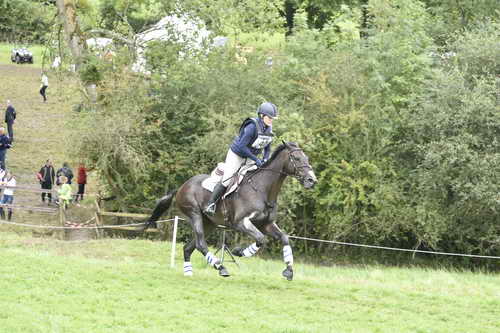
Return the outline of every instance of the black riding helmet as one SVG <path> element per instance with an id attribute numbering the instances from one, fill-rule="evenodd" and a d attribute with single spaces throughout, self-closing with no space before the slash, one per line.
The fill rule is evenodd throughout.
<path id="1" fill-rule="evenodd" d="M 260 115 L 266 115 L 273 119 L 278 118 L 278 111 L 277 106 L 272 103 L 268 102 L 264 102 L 258 107 L 257 114 Z"/>

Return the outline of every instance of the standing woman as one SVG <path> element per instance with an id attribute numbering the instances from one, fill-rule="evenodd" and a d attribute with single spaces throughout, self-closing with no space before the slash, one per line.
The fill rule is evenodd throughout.
<path id="1" fill-rule="evenodd" d="M 82 161 L 79 165 L 77 175 L 78 191 L 76 197 L 76 201 L 83 200 L 84 196 L 85 188 L 85 186 L 87 182 L 87 170 L 83 162 Z"/>
<path id="2" fill-rule="evenodd" d="M 240 128 L 238 136 L 235 137 L 226 156 L 223 173 L 223 180 L 216 185 L 208 202 L 204 210 L 204 213 L 211 216 L 215 214 L 217 201 L 221 198 L 231 181 L 232 176 L 245 164 L 254 163 L 259 167 L 269 158 L 270 150 L 270 145 L 273 138 L 272 127 L 273 119 L 276 119 L 278 115 L 278 109 L 273 103 L 265 102 L 260 105 L 257 110 L 258 118 L 248 118 L 244 120 Z M 258 157 L 264 151 L 263 159 Z"/>
<path id="3" fill-rule="evenodd" d="M 41 86 L 40 93 L 42 96 L 44 100 L 45 103 L 47 99 L 46 96 L 46 89 L 47 89 L 49 84 L 48 83 L 48 78 L 44 72 L 42 70 L 41 81 Z"/>
<path id="4" fill-rule="evenodd" d="M 5 215 L 3 207 L 3 205 L 12 205 L 14 197 L 14 191 L 13 187 L 16 187 L 16 181 L 15 177 L 10 173 L 12 172 L 7 171 L 4 178 L 2 180 L 2 185 L 8 186 L 5 188 L 1 202 L 0 211 L 0 217 L 5 220 Z M 8 206 L 8 215 L 7 219 L 10 221 L 12 217 L 12 208 Z"/>

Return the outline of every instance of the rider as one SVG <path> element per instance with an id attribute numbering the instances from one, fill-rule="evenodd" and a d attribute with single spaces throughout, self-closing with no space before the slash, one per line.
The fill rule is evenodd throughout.
<path id="1" fill-rule="evenodd" d="M 257 109 L 258 118 L 248 118 L 243 121 L 239 131 L 239 135 L 235 137 L 226 156 L 224 166 L 224 170 L 223 180 L 216 185 L 203 212 L 208 215 L 214 215 L 216 210 L 216 204 L 226 190 L 230 182 L 233 175 L 239 170 L 242 165 L 246 164 L 248 159 L 252 159 L 259 168 L 269 157 L 271 144 L 273 135 L 272 130 L 272 122 L 278 115 L 278 108 L 272 103 L 268 102 L 264 102 Z M 264 149 L 264 156 L 263 160 L 258 157 L 261 153 Z"/>

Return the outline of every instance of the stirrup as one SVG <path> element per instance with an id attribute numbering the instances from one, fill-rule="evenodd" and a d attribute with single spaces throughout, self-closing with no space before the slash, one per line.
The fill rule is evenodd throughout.
<path id="1" fill-rule="evenodd" d="M 215 215 L 216 209 L 216 203 L 211 203 L 204 209 L 204 213 L 211 216 Z"/>

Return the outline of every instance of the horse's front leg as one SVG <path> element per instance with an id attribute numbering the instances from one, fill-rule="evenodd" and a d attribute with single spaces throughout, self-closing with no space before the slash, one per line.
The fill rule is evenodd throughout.
<path id="1" fill-rule="evenodd" d="M 283 244 L 283 258 L 285 263 L 287 267 L 285 269 L 281 274 L 290 281 L 293 280 L 293 256 L 292 249 L 289 243 L 289 238 L 287 234 L 282 231 L 275 223 L 270 223 L 265 228 L 266 234 L 268 234 L 277 240 L 281 240 Z"/>
<path id="2" fill-rule="evenodd" d="M 245 217 L 234 227 L 238 230 L 248 235 L 257 241 L 245 248 L 237 247 L 232 250 L 232 254 L 241 257 L 250 257 L 256 254 L 261 247 L 267 242 L 265 235 L 253 224 L 251 220 L 257 213 L 253 213 Z"/>

